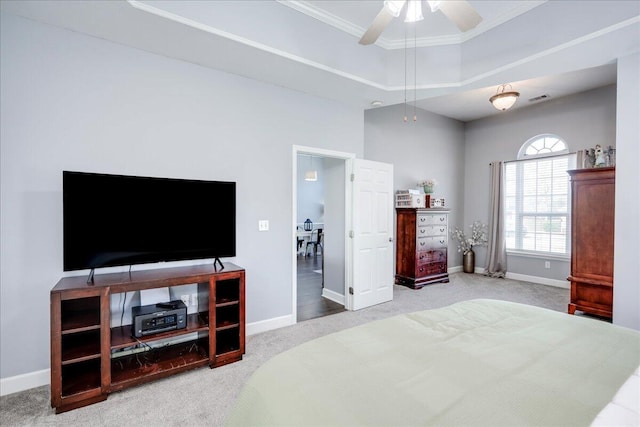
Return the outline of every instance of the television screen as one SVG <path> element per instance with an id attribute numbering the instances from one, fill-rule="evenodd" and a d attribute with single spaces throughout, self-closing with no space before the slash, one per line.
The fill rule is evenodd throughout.
<path id="1" fill-rule="evenodd" d="M 64 271 L 146 263 L 211 258 L 232 257 L 236 255 L 235 199 L 236 182 L 209 181 L 129 176 L 63 171 L 63 236 L 64 242 L 63 257 Z"/>

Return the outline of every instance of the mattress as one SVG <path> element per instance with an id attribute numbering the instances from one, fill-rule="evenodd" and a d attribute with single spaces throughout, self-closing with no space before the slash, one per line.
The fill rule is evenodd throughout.
<path id="1" fill-rule="evenodd" d="M 509 302 L 489 300 L 472 300 L 437 309 L 401 315 L 359 326 L 316 339 L 277 355 L 258 369 L 245 385 L 227 420 L 229 426 L 279 425 L 356 426 L 481 425 L 492 426 L 539 425 L 585 426 L 610 422 L 606 408 L 640 364 L 640 333 L 600 321 Z"/>

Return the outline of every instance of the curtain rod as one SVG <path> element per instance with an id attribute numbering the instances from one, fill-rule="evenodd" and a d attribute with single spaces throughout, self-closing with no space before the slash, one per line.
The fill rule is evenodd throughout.
<path id="1" fill-rule="evenodd" d="M 530 159 L 520 159 L 501 161 L 504 163 L 510 163 L 523 161 L 532 160 L 543 158 L 550 158 L 563 156 L 573 154 L 577 154 L 577 152 L 571 152 L 567 153 L 557 154 L 541 156 Z M 489 165 L 491 165 L 495 162 L 490 162 Z"/>

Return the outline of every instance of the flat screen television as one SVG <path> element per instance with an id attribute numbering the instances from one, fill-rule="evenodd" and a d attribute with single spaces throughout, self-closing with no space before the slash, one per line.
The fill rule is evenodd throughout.
<path id="1" fill-rule="evenodd" d="M 63 257 L 64 271 L 88 269 L 136 264 L 212 258 L 217 262 L 223 257 L 236 256 L 236 182 L 228 182 L 146 177 L 63 171 Z"/>

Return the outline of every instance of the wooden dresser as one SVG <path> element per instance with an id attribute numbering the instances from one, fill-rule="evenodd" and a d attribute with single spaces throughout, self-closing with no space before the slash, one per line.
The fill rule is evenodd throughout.
<path id="1" fill-rule="evenodd" d="M 407 286 L 414 289 L 420 289 L 426 284 L 449 281 L 447 261 L 448 233 L 448 217 L 449 211 L 444 209 L 429 209 L 397 208 L 396 247 L 396 273 L 395 280 L 396 284 Z"/>
<path id="2" fill-rule="evenodd" d="M 576 310 L 608 318 L 612 318 L 614 247 L 614 239 L 615 167 L 584 169 L 570 171 L 572 195 L 571 252 L 571 271 L 568 279 L 571 283 L 571 294 L 568 312 L 573 315 Z"/>

